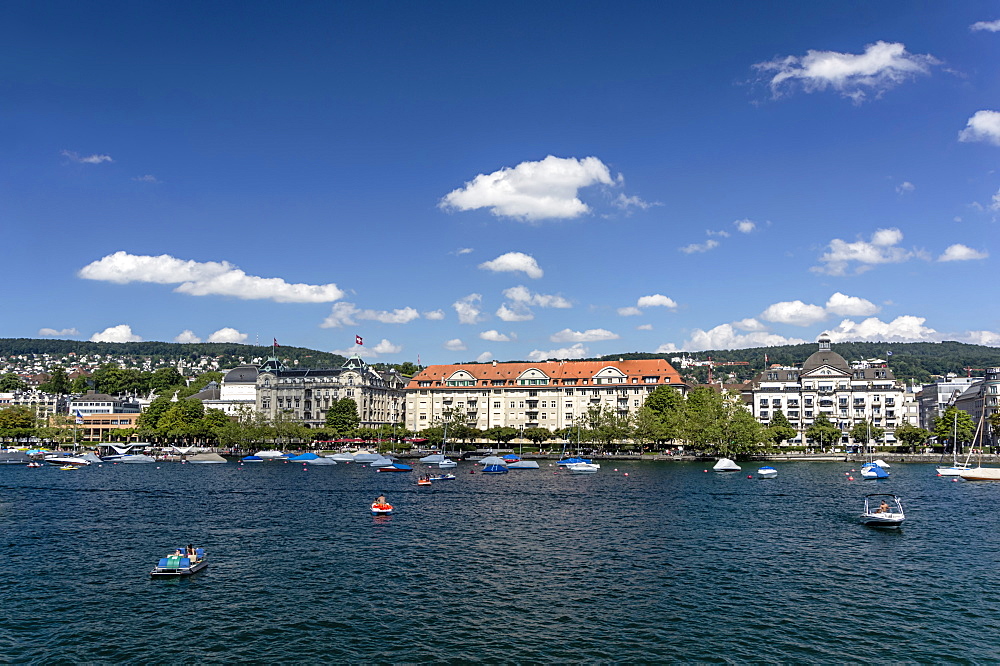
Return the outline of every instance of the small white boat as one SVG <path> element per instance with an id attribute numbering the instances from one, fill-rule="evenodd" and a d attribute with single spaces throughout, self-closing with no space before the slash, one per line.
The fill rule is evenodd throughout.
<path id="1" fill-rule="evenodd" d="M 437 463 L 438 468 L 440 469 L 453 468 L 458 466 L 458 463 L 452 460 L 445 458 L 445 459 Z"/>
<path id="2" fill-rule="evenodd" d="M 281 451 L 273 450 L 265 450 L 263 451 L 259 451 L 253 454 L 254 456 L 263 460 L 286 460 L 289 456 Z"/>
<path id="3" fill-rule="evenodd" d="M 994 481 L 1000 481 L 1000 468 L 994 468 L 976 467 L 963 470 L 960 474 L 960 477 L 967 480 Z"/>
<path id="4" fill-rule="evenodd" d="M 423 464 L 437 464 L 445 460 L 445 455 L 440 452 L 434 452 L 430 454 L 419 459 L 418 463 L 419 462 Z"/>
<path id="5" fill-rule="evenodd" d="M 115 462 L 133 464 L 139 464 L 152 463 L 156 462 L 155 458 L 151 456 L 143 454 L 124 454 Z"/>
<path id="6" fill-rule="evenodd" d="M 742 470 L 740 466 L 730 459 L 721 457 L 713 467 L 713 470 L 717 472 L 733 472 Z"/>
<path id="7" fill-rule="evenodd" d="M 205 568 L 208 563 L 204 548 L 196 548 L 194 557 L 178 554 L 185 551 L 179 548 L 176 553 L 160 559 L 158 563 L 151 572 L 151 577 L 174 577 L 191 575 Z"/>
<path id="8" fill-rule="evenodd" d="M 372 515 L 387 515 L 393 513 L 393 506 L 387 502 L 383 503 L 373 502 L 370 508 Z"/>
<path id="9" fill-rule="evenodd" d="M 589 462 L 582 462 L 578 463 L 573 463 L 565 464 L 562 466 L 573 474 L 592 474 L 598 472 L 600 469 L 600 464 Z"/>
<path id="10" fill-rule="evenodd" d="M 867 526 L 885 528 L 899 528 L 904 521 L 905 517 L 900 500 L 897 496 L 890 494 L 870 494 L 865 496 L 864 509 L 861 518 L 861 523 Z"/>
<path id="11" fill-rule="evenodd" d="M 763 466 L 758 469 L 757 473 L 760 478 L 774 478 L 777 476 L 778 470 L 771 466 Z"/>
<path id="12" fill-rule="evenodd" d="M 883 468 L 875 462 L 866 463 L 862 466 L 861 475 L 864 479 L 883 479 L 889 477 L 889 473 Z"/>
<path id="13" fill-rule="evenodd" d="M 343 452 L 325 456 L 325 458 L 332 460 L 339 463 L 346 463 L 355 462 L 355 458 L 353 454 Z"/>

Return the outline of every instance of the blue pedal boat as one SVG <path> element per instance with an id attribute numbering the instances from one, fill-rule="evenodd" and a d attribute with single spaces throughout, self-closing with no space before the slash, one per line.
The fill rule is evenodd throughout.
<path id="1" fill-rule="evenodd" d="M 197 548 L 195 558 L 191 558 L 179 555 L 171 555 L 161 558 L 158 563 L 151 572 L 151 577 L 170 577 L 189 576 L 203 569 L 208 566 L 207 557 L 204 548 Z"/>

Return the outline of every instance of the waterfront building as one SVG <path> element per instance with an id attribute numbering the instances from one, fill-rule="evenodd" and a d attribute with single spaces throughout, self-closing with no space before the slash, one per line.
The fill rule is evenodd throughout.
<path id="1" fill-rule="evenodd" d="M 35 390 L 0 393 L 0 409 L 7 407 L 20 406 L 30 407 L 35 413 L 37 418 L 46 420 L 53 415 L 66 412 L 66 397 L 61 395 L 45 393 Z"/>
<path id="2" fill-rule="evenodd" d="M 993 435 L 990 420 L 992 416 L 1000 411 L 1000 368 L 986 368 L 984 377 L 976 378 L 964 391 L 954 393 L 949 405 L 969 414 L 977 428 L 976 444 L 996 445 L 998 438 Z"/>
<path id="3" fill-rule="evenodd" d="M 218 409 L 231 418 L 235 418 L 252 413 L 256 410 L 257 402 L 257 382 L 259 375 L 259 368 L 255 365 L 242 365 L 225 372 L 221 385 L 217 385 L 218 395 L 210 395 L 201 400 L 206 409 Z"/>
<path id="4" fill-rule="evenodd" d="M 379 371 L 366 364 L 363 360 L 356 356 L 347 360 L 342 367 L 329 369 L 289 369 L 276 358 L 270 358 L 259 368 L 256 380 L 255 409 L 273 420 L 281 412 L 311 428 L 323 428 L 326 422 L 326 412 L 334 401 L 350 397 L 357 405 L 361 428 L 400 424 L 403 420 L 405 378 L 395 370 Z"/>
<path id="5" fill-rule="evenodd" d="M 74 415 L 78 412 L 84 416 L 95 414 L 137 414 L 141 412 L 140 404 L 136 399 L 130 396 L 112 396 L 105 394 L 99 394 L 91 390 L 82 395 L 70 398 L 67 405 L 69 414 Z"/>
<path id="6" fill-rule="evenodd" d="M 602 405 L 622 415 L 636 413 L 650 393 L 659 386 L 672 386 L 685 394 L 687 387 L 676 370 L 664 359 L 626 360 L 613 361 L 568 361 L 467 363 L 429 366 L 413 377 L 406 388 L 406 428 L 417 431 L 448 421 L 458 421 L 482 430 L 494 427 L 532 428 L 539 427 L 554 430 L 578 425 L 591 406 Z"/>
<path id="7" fill-rule="evenodd" d="M 972 386 L 983 382 L 983 377 L 958 377 L 953 374 L 932 383 L 923 385 L 918 395 L 920 406 L 919 426 L 928 430 L 933 429 L 935 422 L 944 412 L 947 407 L 955 404 L 956 400 Z"/>
<path id="8" fill-rule="evenodd" d="M 760 423 L 767 425 L 777 410 L 781 410 L 799 434 L 786 444 L 801 444 L 806 442 L 805 433 L 822 412 L 842 433 L 839 444 L 849 445 L 854 443 L 849 434 L 855 424 L 867 421 L 885 430 L 885 442 L 895 442 L 894 433 L 896 427 L 906 421 L 915 425 L 915 412 L 905 387 L 897 382 L 888 363 L 879 359 L 868 359 L 851 365 L 839 354 L 832 350 L 830 338 L 824 334 L 818 339 L 818 350 L 808 357 L 801 367 L 787 366 L 774 366 L 767 368 L 750 381 L 744 390 L 745 402 Z M 831 444 L 814 442 L 818 445 Z"/>

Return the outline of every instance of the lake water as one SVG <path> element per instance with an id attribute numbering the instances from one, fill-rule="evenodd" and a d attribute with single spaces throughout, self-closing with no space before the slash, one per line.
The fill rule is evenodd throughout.
<path id="1" fill-rule="evenodd" d="M 355 464 L 305 468 L 300 463 L 107 465 L 68 472 L 53 468 L 0 467 L 0 515 L 4 592 L 0 606 L 0 662 L 37 662 L 512 662 L 789 661 L 802 662 L 996 661 L 1000 656 L 1000 593 L 997 586 L 1000 485 L 936 478 L 932 464 L 895 464 L 887 481 L 847 481 L 850 463 L 776 463 L 778 479 L 747 479 L 758 465 L 745 462 L 743 473 L 705 473 L 705 463 L 605 462 L 597 475 L 556 474 L 548 464 L 499 476 L 469 474 L 471 463 L 461 463 L 456 480 L 418 488 L 415 474 L 384 474 Z M 203 573 L 181 580 L 149 579 L 149 570 L 167 550 L 191 542 L 207 548 L 211 564 Z M 865 492 L 892 492 L 902 496 L 908 519 L 901 531 L 878 531 L 857 524 Z M 397 510 L 391 517 L 371 517 L 367 505 L 382 491 Z"/>

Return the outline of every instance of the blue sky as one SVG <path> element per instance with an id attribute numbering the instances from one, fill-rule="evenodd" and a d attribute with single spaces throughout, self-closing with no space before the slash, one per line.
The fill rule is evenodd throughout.
<path id="1" fill-rule="evenodd" d="M 360 353 L 370 361 L 439 363 L 584 357 L 616 353 L 739 348 L 815 340 L 824 330 L 837 340 L 962 341 L 1000 346 L 1000 315 L 992 300 L 1000 194 L 1000 6 L 992 2 L 919 3 L 890 1 L 853 3 L 457 3 L 149 3 L 7 3 L 0 11 L 6 66 L 0 97 L 0 213 L 4 222 L 3 337 L 48 337 L 87 340 L 237 341 Z"/>

